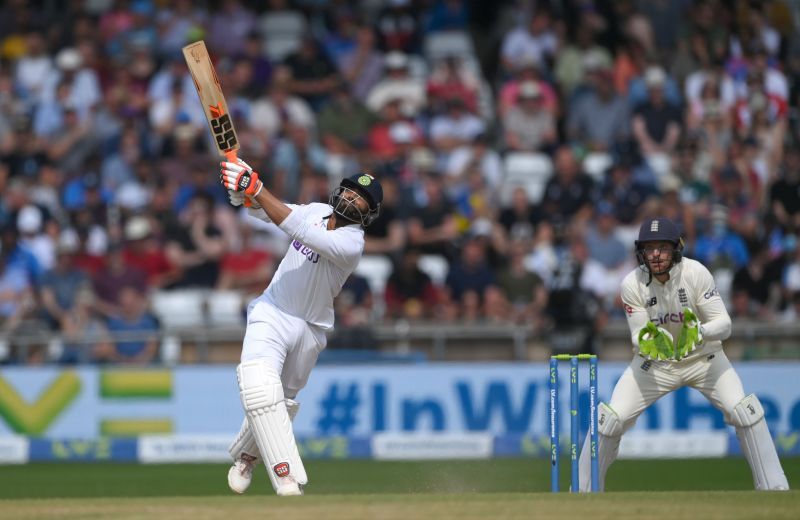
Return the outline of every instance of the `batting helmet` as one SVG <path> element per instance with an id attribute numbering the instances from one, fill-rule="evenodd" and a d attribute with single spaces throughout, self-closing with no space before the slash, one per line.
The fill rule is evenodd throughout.
<path id="1" fill-rule="evenodd" d="M 376 219 L 379 214 L 383 198 L 383 191 L 380 182 L 372 176 L 366 173 L 359 173 L 341 180 L 340 186 L 330 194 L 329 203 L 336 214 L 349 221 L 360 224 L 364 227 L 368 226 Z M 355 199 L 342 197 L 347 190 L 353 192 L 367 202 L 369 210 L 365 213 L 356 205 Z"/>
<path id="2" fill-rule="evenodd" d="M 679 231 L 677 226 L 670 220 L 664 217 L 656 217 L 645 221 L 640 228 L 638 238 L 635 242 L 636 256 L 641 268 L 651 274 L 659 275 L 668 272 L 671 268 L 682 260 L 682 255 L 684 246 L 684 242 Z M 659 272 L 652 272 L 647 264 L 644 248 L 644 243 L 653 241 L 667 241 L 673 243 L 674 247 L 672 255 L 672 260 L 666 270 Z"/>

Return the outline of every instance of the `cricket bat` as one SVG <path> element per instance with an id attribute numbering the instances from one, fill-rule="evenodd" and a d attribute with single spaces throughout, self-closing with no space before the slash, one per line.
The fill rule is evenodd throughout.
<path id="1" fill-rule="evenodd" d="M 229 162 L 237 162 L 237 151 L 240 147 L 238 139 L 227 106 L 219 80 L 203 39 L 185 46 L 182 49 L 185 59 L 199 96 L 217 148 L 220 155 L 224 155 Z"/>

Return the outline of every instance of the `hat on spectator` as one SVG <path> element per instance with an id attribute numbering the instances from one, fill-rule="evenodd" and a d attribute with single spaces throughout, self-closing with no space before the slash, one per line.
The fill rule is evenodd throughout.
<path id="1" fill-rule="evenodd" d="M 384 61 L 384 65 L 386 69 L 404 69 L 408 67 L 408 59 L 407 55 L 401 52 L 397 51 L 390 51 L 385 57 Z"/>
<path id="2" fill-rule="evenodd" d="M 19 232 L 23 234 L 34 234 L 40 232 L 42 228 L 43 220 L 42 214 L 40 209 L 33 205 L 25 205 L 19 212 L 17 216 L 17 227 Z"/>
<path id="3" fill-rule="evenodd" d="M 644 76 L 644 80 L 645 84 L 648 88 L 661 88 L 665 83 L 667 78 L 665 73 L 663 69 L 659 66 L 651 66 L 646 69 Z"/>
<path id="4" fill-rule="evenodd" d="M 127 222 L 124 229 L 125 237 L 128 240 L 134 241 L 143 239 L 149 236 L 151 231 L 151 227 L 147 218 L 142 216 L 135 216 Z"/>
<path id="5" fill-rule="evenodd" d="M 542 94 L 541 90 L 537 83 L 533 81 L 526 81 L 520 85 L 518 94 L 520 99 L 533 99 L 540 98 Z"/>
<path id="6" fill-rule="evenodd" d="M 680 179 L 676 175 L 672 173 L 667 174 L 662 176 L 659 181 L 659 188 L 662 193 L 677 192 L 681 189 L 682 183 Z"/>
<path id="7" fill-rule="evenodd" d="M 73 71 L 78 69 L 82 64 L 82 58 L 78 50 L 71 47 L 67 47 L 58 52 L 55 59 L 56 64 L 59 69 L 67 71 Z"/>
<path id="8" fill-rule="evenodd" d="M 598 72 L 607 70 L 611 67 L 611 63 L 605 54 L 595 51 L 590 51 L 585 56 L 583 60 L 583 67 L 586 72 Z"/>
<path id="9" fill-rule="evenodd" d="M 73 230 L 68 230 L 61 233 L 56 246 L 56 254 L 71 254 L 77 252 L 80 246 L 77 234 Z"/>
<path id="10" fill-rule="evenodd" d="M 389 131 L 389 135 L 393 142 L 405 144 L 411 143 L 414 141 L 415 133 L 413 127 L 408 122 L 400 121 L 391 125 Z"/>
<path id="11" fill-rule="evenodd" d="M 491 236 L 492 228 L 492 223 L 489 219 L 485 218 L 478 218 L 472 222 L 469 231 L 469 235 L 472 237 L 486 237 Z"/>

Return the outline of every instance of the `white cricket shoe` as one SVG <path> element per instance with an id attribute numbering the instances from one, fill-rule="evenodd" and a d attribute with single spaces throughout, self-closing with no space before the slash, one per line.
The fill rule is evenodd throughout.
<path id="1" fill-rule="evenodd" d="M 237 494 L 243 494 L 248 488 L 251 482 L 253 470 L 257 462 L 257 458 L 247 454 L 243 454 L 235 460 L 228 473 L 228 484 L 230 489 Z"/>
<path id="2" fill-rule="evenodd" d="M 303 495 L 303 489 L 292 476 L 288 476 L 284 477 L 278 477 L 279 485 L 276 491 L 278 496 L 298 496 Z"/>

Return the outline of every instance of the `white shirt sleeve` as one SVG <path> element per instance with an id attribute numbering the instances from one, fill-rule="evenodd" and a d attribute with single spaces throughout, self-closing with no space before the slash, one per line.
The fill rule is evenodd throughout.
<path id="1" fill-rule="evenodd" d="M 261 208 L 248 208 L 247 212 L 251 217 L 256 218 L 263 221 L 269 223 L 273 223 L 265 211 Z M 292 204 L 284 204 L 290 208 L 293 212 L 301 206 Z"/>
<path id="2" fill-rule="evenodd" d="M 698 318 L 702 327 L 703 337 L 704 342 L 728 339 L 731 334 L 732 324 L 731 319 L 720 296 L 712 276 L 706 267 L 699 263 L 695 263 L 695 288 L 696 292 L 695 301 L 697 305 Z"/>
<path id="3" fill-rule="evenodd" d="M 312 249 L 338 266 L 347 269 L 357 263 L 362 253 L 364 245 L 363 237 L 360 241 L 348 228 L 341 228 L 334 230 L 328 230 L 323 227 L 316 227 L 312 219 L 307 218 L 305 207 L 293 209 L 291 213 L 278 226 L 291 237 Z"/>
<path id="4" fill-rule="evenodd" d="M 637 288 L 637 281 L 634 274 L 629 274 L 623 281 L 621 289 L 621 297 L 624 309 L 631 334 L 631 339 L 634 346 L 638 348 L 638 335 L 642 328 L 647 324 L 650 319 L 644 305 L 643 299 Z"/>

